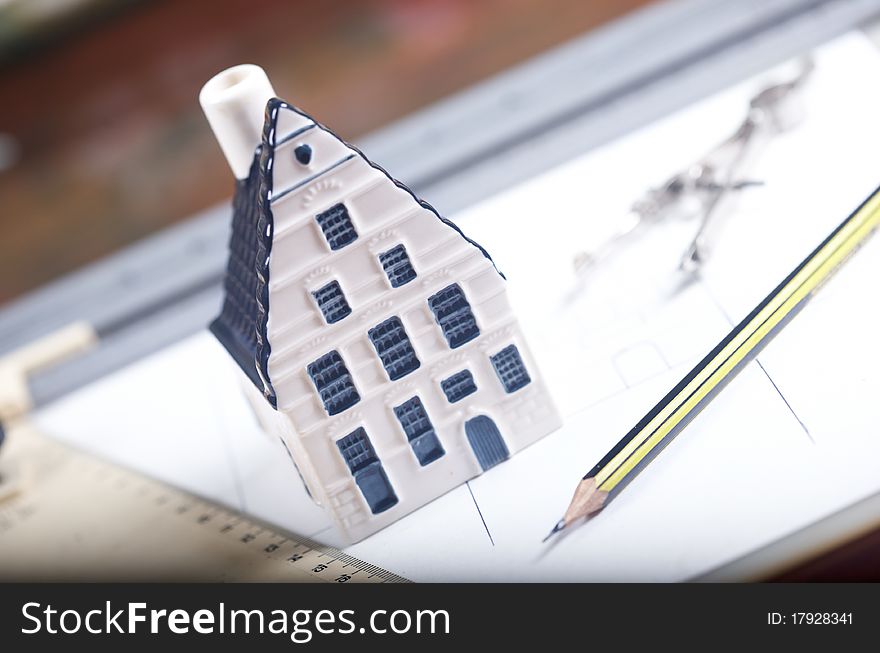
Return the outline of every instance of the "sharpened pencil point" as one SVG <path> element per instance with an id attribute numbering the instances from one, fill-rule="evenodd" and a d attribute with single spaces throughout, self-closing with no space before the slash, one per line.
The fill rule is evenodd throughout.
<path id="1" fill-rule="evenodd" d="M 549 539 L 555 534 L 565 528 L 565 520 L 561 518 L 555 525 L 545 538 L 543 538 L 542 543 L 546 542 Z"/>

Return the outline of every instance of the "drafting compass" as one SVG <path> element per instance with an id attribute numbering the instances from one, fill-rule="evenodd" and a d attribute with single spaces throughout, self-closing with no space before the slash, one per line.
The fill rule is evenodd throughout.
<path id="1" fill-rule="evenodd" d="M 635 202 L 612 236 L 594 250 L 580 252 L 574 259 L 575 268 L 580 274 L 590 269 L 646 227 L 676 219 L 698 219 L 697 230 L 681 259 L 679 266 L 684 272 L 697 273 L 708 257 L 713 245 L 714 230 L 730 207 L 725 199 L 730 195 L 763 182 L 747 178 L 748 169 L 774 137 L 797 126 L 803 118 L 803 100 L 800 92 L 815 66 L 811 58 L 800 61 L 798 72 L 792 79 L 766 87 L 751 98 L 745 119 L 731 135 L 693 164 L 670 178 L 660 187 L 650 189 Z"/>

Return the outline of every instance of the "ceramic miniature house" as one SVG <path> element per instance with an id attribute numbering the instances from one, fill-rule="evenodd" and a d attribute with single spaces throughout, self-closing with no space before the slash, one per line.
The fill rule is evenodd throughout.
<path id="1" fill-rule="evenodd" d="M 507 299 L 505 282 L 486 252 L 366 157 L 304 113 L 276 97 L 261 68 L 240 65 L 213 78 L 201 92 L 201 103 L 237 178 L 223 309 L 210 328 L 248 377 L 264 427 L 282 437 L 313 498 L 326 508 L 349 540 L 359 540 L 497 464 L 558 427 L 560 420 Z"/>

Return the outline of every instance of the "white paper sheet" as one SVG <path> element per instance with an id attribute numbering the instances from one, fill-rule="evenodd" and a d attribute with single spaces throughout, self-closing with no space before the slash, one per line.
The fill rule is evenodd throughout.
<path id="1" fill-rule="evenodd" d="M 577 292 L 571 265 L 573 255 L 624 214 L 633 199 L 698 157 L 732 131 L 743 116 L 748 98 L 769 79 L 764 74 L 454 216 L 468 235 L 485 244 L 510 281 L 510 291 L 536 355 L 565 416 L 565 426 L 536 445 L 349 550 L 353 554 L 415 580 L 680 580 L 707 571 L 880 489 L 880 431 L 873 408 L 880 385 L 876 281 L 880 276 L 880 238 L 868 244 L 753 364 L 749 366 L 599 517 L 548 546 L 539 542 L 564 509 L 579 478 L 834 227 L 880 183 L 880 55 L 865 38 L 852 34 L 822 48 L 806 95 L 807 119 L 799 129 L 775 139 L 750 175 L 766 185 L 744 192 L 700 283 L 680 284 L 675 267 L 696 226 L 685 220 L 658 228 L 597 273 Z M 261 433 L 239 391 L 240 374 L 208 333 L 197 335 L 65 398 L 37 415 L 42 426 L 57 436 L 297 532 L 336 544 L 338 538 L 321 510 L 310 502 L 281 445 Z"/>

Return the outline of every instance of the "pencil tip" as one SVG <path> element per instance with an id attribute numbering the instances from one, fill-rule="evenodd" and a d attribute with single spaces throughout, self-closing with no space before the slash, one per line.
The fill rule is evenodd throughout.
<path id="1" fill-rule="evenodd" d="M 549 539 L 555 534 L 565 528 L 565 523 L 564 519 L 560 519 L 555 525 L 545 538 L 543 538 L 542 543 L 546 542 Z"/>

